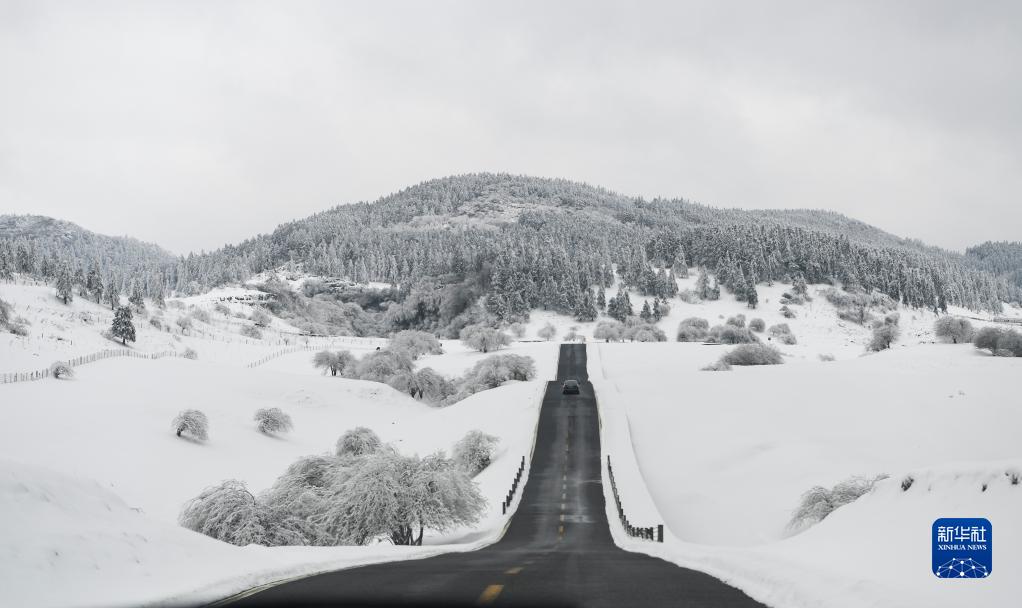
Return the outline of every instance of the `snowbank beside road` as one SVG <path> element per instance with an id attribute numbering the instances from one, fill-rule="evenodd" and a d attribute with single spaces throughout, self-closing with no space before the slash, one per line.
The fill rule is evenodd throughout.
<path id="1" fill-rule="evenodd" d="M 627 538 L 616 525 L 616 514 L 609 513 L 618 544 L 712 574 L 775 606 L 1010 606 L 1018 595 L 1011 576 L 1022 568 L 1022 485 L 1013 485 L 1010 473 L 1021 466 L 1016 429 L 1022 424 L 1022 413 L 1015 404 L 1017 360 L 986 357 L 968 346 L 922 345 L 841 362 L 742 369 L 724 373 L 687 371 L 686 360 L 711 348 L 689 344 L 613 344 L 590 347 L 589 369 L 600 401 L 606 451 L 613 453 L 618 484 L 629 517 L 639 525 L 655 525 L 661 516 L 669 527 L 664 545 Z M 964 583 L 937 579 L 930 571 L 930 525 L 938 517 L 987 517 L 994 526 L 994 571 L 989 579 Z M 814 485 L 830 486 L 852 475 L 892 474 L 874 492 L 838 510 L 806 532 L 789 538 L 784 527 L 801 494 Z M 906 475 L 915 479 L 908 491 L 900 489 Z"/>

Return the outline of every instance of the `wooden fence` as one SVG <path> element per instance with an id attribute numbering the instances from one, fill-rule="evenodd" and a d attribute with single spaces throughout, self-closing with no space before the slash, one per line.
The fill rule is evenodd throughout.
<path id="1" fill-rule="evenodd" d="M 72 368 L 97 361 L 114 357 L 129 357 L 143 359 L 157 359 L 170 356 L 183 356 L 175 351 L 165 351 L 153 353 L 140 352 L 127 349 L 104 349 L 104 350 L 62 361 Z M 4 384 L 39 380 L 51 377 L 51 372 L 49 367 L 43 369 L 29 372 L 0 373 L 0 384 Z"/>

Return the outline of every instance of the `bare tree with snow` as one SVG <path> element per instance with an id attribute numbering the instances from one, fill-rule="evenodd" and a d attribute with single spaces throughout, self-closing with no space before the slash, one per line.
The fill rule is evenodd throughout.
<path id="1" fill-rule="evenodd" d="M 473 477 L 490 465 L 494 449 L 499 441 L 497 437 L 482 432 L 478 430 L 471 430 L 460 440 L 455 445 L 452 452 L 452 457 L 455 463 Z"/>

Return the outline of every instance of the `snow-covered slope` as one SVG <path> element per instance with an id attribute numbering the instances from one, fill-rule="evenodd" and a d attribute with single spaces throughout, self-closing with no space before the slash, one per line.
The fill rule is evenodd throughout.
<path id="1" fill-rule="evenodd" d="M 604 422 L 604 450 L 614 458 L 617 481 L 632 520 L 641 525 L 668 524 L 667 542 L 662 546 L 620 537 L 620 543 L 716 574 L 774 606 L 1009 606 L 1016 591 L 1010 579 L 1022 566 L 1022 485 L 1012 485 L 1010 473 L 1022 467 L 1022 456 L 1016 430 L 1022 423 L 1022 413 L 1017 406 L 1019 360 L 986 356 L 967 345 L 919 344 L 845 361 L 735 369 L 728 373 L 699 372 L 697 366 L 716 357 L 723 347 L 672 343 L 664 344 L 603 344 L 589 349 L 589 373 L 597 389 Z M 930 526 L 937 517 L 986 517 L 993 523 L 998 541 L 991 579 L 956 587 L 930 574 Z M 874 475 L 891 474 L 874 493 L 838 510 L 810 530 L 791 537 L 784 528 L 802 493 L 817 484 L 828 487 L 853 475 Z M 903 479 L 915 479 L 908 491 L 900 489 Z"/>

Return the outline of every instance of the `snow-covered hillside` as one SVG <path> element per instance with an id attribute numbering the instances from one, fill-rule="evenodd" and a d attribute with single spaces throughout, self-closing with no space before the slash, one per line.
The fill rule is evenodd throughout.
<path id="1" fill-rule="evenodd" d="M 178 598 L 189 602 L 211 600 L 269 581 L 328 568 L 471 549 L 496 538 L 507 520 L 499 507 L 522 457 L 530 453 L 542 390 L 555 373 L 556 343 L 515 343 L 503 351 L 533 356 L 538 379 L 484 391 L 446 408 L 431 407 L 380 383 L 326 376 L 312 366 L 312 349 L 343 347 L 359 357 L 387 343 L 379 339 L 297 339 L 274 318 L 261 341 L 240 336 L 235 325 L 248 322 L 216 311 L 217 304 L 246 315 L 252 308 L 236 300 L 252 294 L 237 288 L 190 297 L 157 315 L 175 330 L 161 331 L 137 316 L 138 341 L 129 347 L 138 352 L 196 349 L 198 360 L 113 358 L 80 366 L 72 380 L 23 382 L 0 386 L 6 424 L 0 430 L 2 473 L 0 535 L 5 540 L 0 560 L 0 603 L 15 605 L 127 605 Z M 476 477 L 488 508 L 479 526 L 426 537 L 424 547 L 234 547 L 178 527 L 177 517 L 182 505 L 206 487 L 226 479 L 242 479 L 254 494 L 264 490 L 298 457 L 333 451 L 338 436 L 356 426 L 368 426 L 404 453 L 423 455 L 450 448 L 469 430 L 478 429 L 500 438 L 492 464 Z M 31 325 L 27 338 L 4 333 L 0 368 L 24 371 L 47 366 L 52 361 L 119 346 L 100 334 L 110 324 L 110 310 L 78 297 L 68 306 L 56 300 L 51 286 L 5 285 L 2 294 Z M 423 358 L 417 367 L 430 366 L 447 375 L 458 375 L 486 356 L 453 341 L 443 343 L 447 353 Z M 176 437 L 170 421 L 185 408 L 201 409 L 209 418 L 209 441 L 197 443 Z M 275 437 L 259 433 L 252 416 L 257 408 L 280 407 L 294 419 L 294 432 Z M 191 315 L 194 327 L 183 335 L 174 320 Z M 197 321 L 195 310 L 208 311 L 210 322 Z M 282 351 L 256 367 L 249 365 Z"/>
<path id="2" fill-rule="evenodd" d="M 642 526 L 664 522 L 669 532 L 664 546 L 621 538 L 621 544 L 716 574 L 768 604 L 782 606 L 1008 606 L 1016 592 L 1011 577 L 1022 565 L 1022 485 L 1012 485 L 1022 467 L 1017 430 L 1022 423 L 1022 413 L 1017 406 L 1019 359 L 991 357 L 967 345 L 918 344 L 845 361 L 825 362 L 792 358 L 800 364 L 740 369 L 727 373 L 700 372 L 697 368 L 726 347 L 687 343 L 605 344 L 589 348 L 589 368 L 605 420 L 604 450 L 615 458 L 616 477 L 631 518 Z M 995 574 L 982 584 L 953 587 L 930 574 L 930 526 L 938 517 L 986 517 L 996 530 Z M 809 530 L 793 536 L 785 527 L 803 492 L 816 485 L 828 487 L 853 475 L 872 476 L 883 473 L 891 476 L 872 493 L 840 509 Z M 914 481 L 906 492 L 900 486 L 910 476 Z"/>

